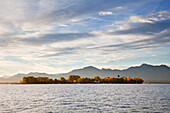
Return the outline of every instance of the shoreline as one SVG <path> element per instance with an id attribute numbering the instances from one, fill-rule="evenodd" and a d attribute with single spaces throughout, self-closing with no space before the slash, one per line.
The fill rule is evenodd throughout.
<path id="1" fill-rule="evenodd" d="M 56 83 L 59 84 L 136 84 L 134 83 Z M 170 82 L 143 82 L 145 83 L 141 83 L 144 84 L 170 84 Z M 16 82 L 0 82 L 0 84 L 20 84 L 22 83 Z M 25 85 L 27 85 L 26 83 Z M 43 84 L 43 83 L 42 82 L 42 84 Z M 29 83 L 29 85 L 30 85 L 30 84 Z M 35 84 L 34 83 L 34 85 L 35 85 Z"/>

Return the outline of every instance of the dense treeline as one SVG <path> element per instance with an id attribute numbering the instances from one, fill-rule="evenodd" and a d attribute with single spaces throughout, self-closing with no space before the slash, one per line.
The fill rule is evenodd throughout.
<path id="1" fill-rule="evenodd" d="M 118 74 L 118 77 L 111 77 L 101 78 L 98 76 L 97 76 L 93 78 L 82 78 L 78 75 L 71 75 L 67 78 L 69 79 L 65 79 L 64 77 L 60 77 L 60 79 L 51 79 L 47 77 L 37 77 L 37 78 L 32 76 L 24 77 L 23 78 L 22 82 L 21 80 L 20 83 L 25 84 L 58 84 L 73 83 L 133 83 L 140 84 L 144 82 L 144 80 L 140 78 L 136 77 L 138 78 L 122 77 L 121 78 Z"/>

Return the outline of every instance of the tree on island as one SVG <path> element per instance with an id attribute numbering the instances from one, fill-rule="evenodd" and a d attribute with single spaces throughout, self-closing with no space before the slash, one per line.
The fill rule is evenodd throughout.
<path id="1" fill-rule="evenodd" d="M 98 81 L 100 81 L 100 77 L 99 76 L 95 76 L 94 79 Z"/>
<path id="2" fill-rule="evenodd" d="M 71 75 L 68 77 L 68 81 L 69 80 L 73 82 L 76 82 L 74 81 L 78 82 L 76 81 L 81 77 L 78 75 Z"/>
<path id="3" fill-rule="evenodd" d="M 93 78 L 82 78 L 78 75 L 70 75 L 68 78 L 68 80 L 63 77 L 60 77 L 60 80 L 56 79 L 54 79 L 54 80 L 47 77 L 36 77 L 38 78 L 31 76 L 23 77 L 23 80 L 19 82 L 22 84 L 53 84 L 64 83 L 62 84 L 67 83 L 131 83 L 140 84 L 144 82 L 144 80 L 138 77 L 137 78 L 123 77 L 117 78 L 119 77 L 111 77 L 101 78 L 98 76 L 97 76 Z"/>
<path id="4" fill-rule="evenodd" d="M 67 80 L 63 77 L 60 77 L 60 79 L 61 83 L 65 83 L 66 81 Z"/>

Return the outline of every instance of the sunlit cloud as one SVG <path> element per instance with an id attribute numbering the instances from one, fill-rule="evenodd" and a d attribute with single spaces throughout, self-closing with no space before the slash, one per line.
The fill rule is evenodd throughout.
<path id="1" fill-rule="evenodd" d="M 113 13 L 111 12 L 99 12 L 99 15 L 113 15 Z"/>
<path id="2" fill-rule="evenodd" d="M 37 1 L 33 0 L 28 1 L 16 0 L 10 1 L 2 0 L 0 4 L 0 72 L 0 76 L 6 75 L 10 75 L 22 72 L 23 73 L 27 73 L 31 71 L 46 72 L 52 73 L 59 72 L 67 72 L 75 68 L 83 67 L 89 65 L 112 68 L 116 67 L 119 68 L 124 68 L 131 65 L 133 61 L 135 66 L 143 62 L 137 62 L 139 58 L 143 58 L 143 61 L 148 61 L 147 57 L 154 57 L 151 63 L 159 64 L 164 63 L 169 64 L 169 60 L 164 61 L 170 54 L 168 50 L 170 46 L 170 16 L 169 7 L 165 5 L 167 1 L 163 1 L 165 4 L 158 4 L 155 0 L 145 1 L 139 0 L 135 1 L 129 0 L 118 1 L 112 0 L 107 1 L 99 0 L 90 1 L 84 0 L 79 1 L 75 0 L 65 1 L 60 0 L 56 1 L 41 0 Z M 167 57 L 161 59 L 162 53 Z M 128 64 L 123 64 L 122 62 L 130 63 Z M 161 60 L 153 60 L 157 58 Z M 160 52 L 154 52 L 156 51 L 162 51 Z"/>

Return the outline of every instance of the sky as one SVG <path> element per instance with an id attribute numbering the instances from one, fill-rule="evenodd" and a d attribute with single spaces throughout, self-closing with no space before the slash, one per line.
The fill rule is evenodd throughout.
<path id="1" fill-rule="evenodd" d="M 0 0 L 0 76 L 8 75 L 9 76 L 19 73 L 39 72 L 54 73 L 62 73 L 70 71 L 73 69 L 78 69 L 87 66 L 94 66 L 98 68 L 124 69 L 133 66 L 141 65 L 142 63 L 146 63 L 156 65 L 165 64 L 170 66 L 170 0 Z"/>

